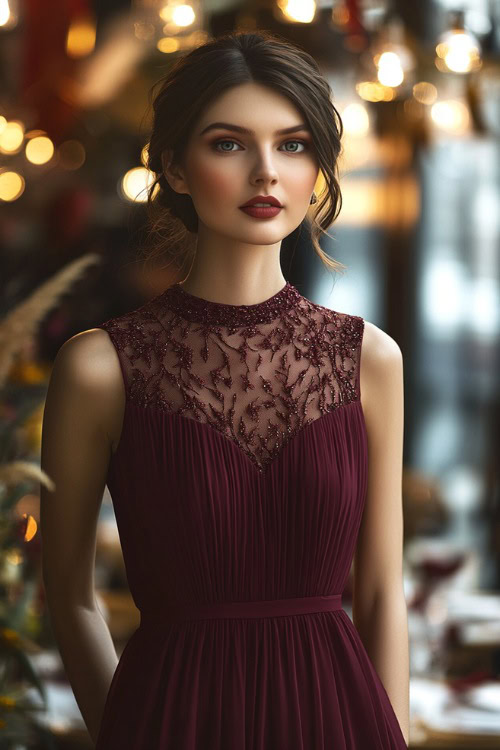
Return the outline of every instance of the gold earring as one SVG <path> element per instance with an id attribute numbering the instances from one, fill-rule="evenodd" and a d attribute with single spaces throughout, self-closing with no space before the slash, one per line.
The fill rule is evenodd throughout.
<path id="1" fill-rule="evenodd" d="M 317 203 L 317 197 L 314 191 L 313 192 L 310 200 L 310 204 L 314 204 Z"/>

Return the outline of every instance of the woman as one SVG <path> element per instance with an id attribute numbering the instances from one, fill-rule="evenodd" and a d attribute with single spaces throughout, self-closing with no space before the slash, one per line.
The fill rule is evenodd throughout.
<path id="1" fill-rule="evenodd" d="M 402 581 L 402 514 L 403 368 L 400 348 L 385 332 L 359 317 L 314 304 L 283 278 L 280 266 L 281 242 L 304 221 L 320 170 L 326 181 L 322 218 L 310 226 L 314 248 L 329 268 L 337 267 L 322 251 L 317 238 L 332 222 L 341 207 L 337 165 L 343 126 L 317 64 L 307 53 L 268 33 L 235 33 L 214 39 L 179 60 L 168 73 L 155 100 L 147 166 L 157 176 L 148 196 L 156 214 L 153 229 L 173 243 L 188 232 L 197 239 L 188 276 L 139 308 L 72 337 L 58 351 L 47 395 L 42 438 L 42 466 L 56 483 L 56 491 L 42 497 L 44 578 L 54 630 L 74 693 L 98 750 L 251 750 L 393 750 L 408 746 L 408 636 Z M 131 592 L 142 621 L 117 661 L 108 628 L 96 604 L 93 581 L 96 524 L 105 483 L 113 499 Z M 340 601 L 354 559 L 353 624 Z"/>

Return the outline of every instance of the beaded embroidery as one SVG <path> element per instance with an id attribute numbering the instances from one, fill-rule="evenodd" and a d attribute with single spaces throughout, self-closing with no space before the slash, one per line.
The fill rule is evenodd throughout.
<path id="1" fill-rule="evenodd" d="M 231 305 L 205 300 L 186 292 L 178 282 L 138 309 L 107 321 L 98 326 L 107 331 L 117 351 L 121 364 L 127 400 L 146 408 L 151 407 L 206 423 L 236 443 L 262 474 L 280 453 L 286 443 L 308 424 L 337 408 L 359 399 L 359 364 L 364 323 L 361 317 L 335 311 L 310 301 L 288 282 L 281 290 L 266 301 L 252 305 Z"/>

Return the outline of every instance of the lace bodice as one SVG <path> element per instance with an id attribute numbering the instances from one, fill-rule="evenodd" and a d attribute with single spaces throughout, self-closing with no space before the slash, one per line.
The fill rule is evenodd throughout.
<path id="1" fill-rule="evenodd" d="M 127 404 L 156 409 L 207 424 L 236 443 L 261 472 L 265 471 L 287 442 L 308 424 L 332 411 L 359 399 L 359 365 L 364 322 L 361 317 L 338 312 L 309 301 L 288 281 L 279 292 L 267 300 L 253 305 L 231 305 L 208 301 L 187 292 L 178 282 L 138 309 L 107 321 L 99 326 L 107 331 L 118 352 L 125 386 Z"/>

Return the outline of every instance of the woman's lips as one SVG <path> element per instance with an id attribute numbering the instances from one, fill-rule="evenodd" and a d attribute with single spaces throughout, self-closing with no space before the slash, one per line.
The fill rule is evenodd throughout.
<path id="1" fill-rule="evenodd" d="M 282 207 L 272 206 L 265 207 L 253 206 L 246 206 L 239 209 L 243 211 L 249 215 L 255 218 L 271 218 L 277 215 L 282 209 Z"/>

